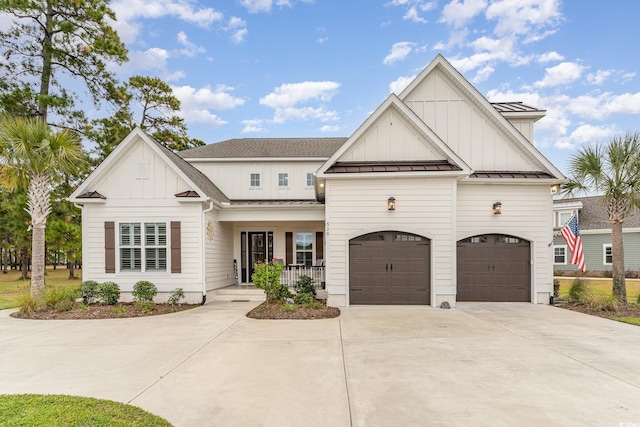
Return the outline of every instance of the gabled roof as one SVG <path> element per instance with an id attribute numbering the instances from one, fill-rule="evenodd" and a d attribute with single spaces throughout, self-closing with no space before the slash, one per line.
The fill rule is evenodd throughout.
<path id="1" fill-rule="evenodd" d="M 581 202 L 582 206 L 579 210 L 578 217 L 580 230 L 599 230 L 603 229 L 607 230 L 611 230 L 611 224 L 608 220 L 607 206 L 601 202 L 601 196 L 586 197 L 554 200 L 554 210 L 560 210 L 567 205 L 577 204 Z M 640 228 L 640 215 L 638 211 L 633 211 L 631 215 L 627 218 L 623 224 L 623 228 Z"/>
<path id="2" fill-rule="evenodd" d="M 321 158 L 325 159 L 331 156 L 347 139 L 346 137 L 335 137 L 331 138 L 251 138 L 231 139 L 178 152 L 179 156 L 185 159 L 218 159 L 241 158 Z"/>
<path id="3" fill-rule="evenodd" d="M 394 94 L 392 93 L 387 98 L 343 144 L 318 170 L 317 176 L 322 177 L 326 177 L 326 175 L 332 167 L 339 165 L 339 159 L 382 115 L 390 109 L 394 109 L 400 113 L 425 139 L 431 142 L 432 146 L 440 152 L 444 158 L 442 160 L 448 162 L 456 168 L 447 168 L 446 172 L 457 171 L 461 171 L 467 173 L 471 171 L 470 167 L 452 150 L 442 141 L 438 135 L 434 132 L 421 120 L 417 117 L 415 113 Z M 388 170 L 385 172 L 408 172 L 405 170 Z M 384 163 L 398 163 L 392 161 Z M 446 170 L 442 169 L 436 172 L 441 172 Z M 334 169 L 332 173 L 337 173 Z M 417 162 L 422 159 L 416 159 Z"/>
<path id="4" fill-rule="evenodd" d="M 111 164 L 115 163 L 122 156 L 128 145 L 133 143 L 139 139 L 146 143 L 160 157 L 190 186 L 192 191 L 196 191 L 200 197 L 188 197 L 192 200 L 199 200 L 203 201 L 210 198 L 218 202 L 229 202 L 228 197 L 200 171 L 190 164 L 165 147 L 138 127 L 136 127 L 113 151 L 78 187 L 68 198 L 71 202 L 82 203 L 93 199 L 96 201 L 104 201 L 108 196 L 97 197 L 98 193 L 92 187 L 99 177 L 109 169 Z M 89 198 L 88 195 L 94 195 Z"/>
<path id="5" fill-rule="evenodd" d="M 439 53 L 401 93 L 399 97 L 403 102 L 420 84 L 423 80 L 437 68 L 446 74 L 463 93 L 474 103 L 481 108 L 492 121 L 501 127 L 506 134 L 510 135 L 512 139 L 518 141 L 522 150 L 530 155 L 543 165 L 548 170 L 540 172 L 547 172 L 554 178 L 560 180 L 565 180 L 564 175 L 511 124 L 503 114 L 508 115 L 507 109 L 515 109 L 518 103 L 498 103 L 497 107 L 493 105 L 470 83 Z M 535 112 L 526 110 L 532 110 L 533 108 L 521 104 L 521 109 L 528 114 L 532 114 Z"/>

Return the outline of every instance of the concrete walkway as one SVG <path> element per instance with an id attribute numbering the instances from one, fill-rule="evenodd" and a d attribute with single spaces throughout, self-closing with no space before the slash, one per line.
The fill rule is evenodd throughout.
<path id="1" fill-rule="evenodd" d="M 355 307 L 344 309 L 338 319 L 310 321 L 257 321 L 243 315 L 257 303 L 217 302 L 185 312 L 149 318 L 70 321 L 40 321 L 12 319 L 7 310 L 0 312 L 0 393 L 60 393 L 110 399 L 139 406 L 180 426 L 630 426 L 640 426 L 640 328 L 547 306 L 512 303 L 467 303 L 450 310 L 416 307 Z"/>

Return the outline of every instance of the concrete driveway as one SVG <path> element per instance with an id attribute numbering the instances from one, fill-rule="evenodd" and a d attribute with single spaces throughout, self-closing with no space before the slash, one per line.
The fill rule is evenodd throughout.
<path id="1" fill-rule="evenodd" d="M 338 319 L 307 321 L 256 321 L 243 315 L 257 303 L 217 302 L 185 312 L 152 318 L 70 321 L 41 321 L 12 319 L 7 311 L 0 311 L 0 393 L 58 393 L 97 397 L 133 404 L 163 417 L 178 426 L 536 426 L 640 426 L 640 328 L 551 307 L 514 303 L 464 303 L 451 310 L 416 307 L 355 307 L 344 309 Z"/>

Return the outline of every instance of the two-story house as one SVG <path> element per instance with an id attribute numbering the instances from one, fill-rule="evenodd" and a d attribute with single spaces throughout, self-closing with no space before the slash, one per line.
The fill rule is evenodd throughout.
<path id="1" fill-rule="evenodd" d="M 83 207 L 83 279 L 118 282 L 126 299 L 136 280 L 152 280 L 163 295 L 181 286 L 192 302 L 203 301 L 225 286 L 250 282 L 254 263 L 278 259 L 292 269 L 302 266 L 323 266 L 328 305 L 375 304 L 419 304 L 436 306 L 446 301 L 454 306 L 457 301 L 523 301 L 547 303 L 552 292 L 552 188 L 565 178 L 533 145 L 533 125 L 545 112 L 521 103 L 490 103 L 439 54 L 399 96 L 391 94 L 349 138 L 233 139 L 173 154 L 139 129 L 134 130 L 68 199 Z"/>

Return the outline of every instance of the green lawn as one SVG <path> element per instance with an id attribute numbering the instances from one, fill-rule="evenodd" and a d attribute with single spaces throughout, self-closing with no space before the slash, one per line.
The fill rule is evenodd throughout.
<path id="1" fill-rule="evenodd" d="M 611 295 L 612 291 L 612 279 L 585 279 L 588 283 L 589 288 L 592 292 L 604 295 Z M 640 294 L 640 279 L 626 279 L 627 296 L 628 302 L 635 302 Z M 560 278 L 560 298 L 567 298 L 568 291 L 574 279 L 575 278 L 570 277 L 566 278 Z"/>
<path id="2" fill-rule="evenodd" d="M 120 426 L 171 427 L 170 423 L 159 417 L 137 407 L 111 401 L 91 398 L 62 395 L 44 395 L 23 394 L 19 395 L 0 395 L 0 426 L 22 427 L 41 426 L 78 426 L 107 427 Z"/>
<path id="3" fill-rule="evenodd" d="M 18 306 L 17 300 L 20 294 L 24 293 L 29 291 L 30 284 L 30 280 L 22 280 L 20 271 L 14 270 L 9 270 L 7 275 L 0 273 L 0 309 L 14 308 Z M 46 283 L 47 287 L 79 287 L 81 282 L 81 270 L 76 270 L 75 272 L 77 279 L 72 280 L 68 280 L 69 270 L 62 266 L 54 270 L 50 267 L 47 268 Z"/>

